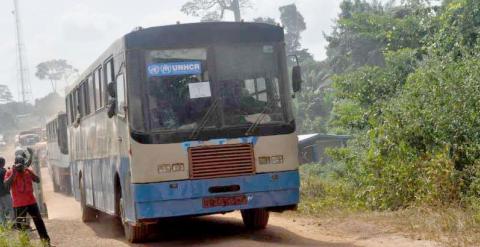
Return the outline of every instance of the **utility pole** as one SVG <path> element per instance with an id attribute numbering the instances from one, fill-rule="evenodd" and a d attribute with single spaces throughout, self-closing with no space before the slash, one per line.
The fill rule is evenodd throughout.
<path id="1" fill-rule="evenodd" d="M 21 24 L 19 7 L 18 0 L 13 0 L 14 6 L 14 10 L 13 12 L 15 20 L 15 25 L 17 46 L 18 78 L 18 83 L 19 97 L 22 101 L 23 105 L 24 104 L 28 103 L 29 99 L 30 89 L 30 85 L 28 73 L 28 64 L 26 60 L 25 51 L 23 40 Z"/>
<path id="2" fill-rule="evenodd" d="M 232 3 L 232 10 L 234 13 L 235 21 L 237 22 L 241 22 L 241 14 L 239 0 L 233 0 Z"/>

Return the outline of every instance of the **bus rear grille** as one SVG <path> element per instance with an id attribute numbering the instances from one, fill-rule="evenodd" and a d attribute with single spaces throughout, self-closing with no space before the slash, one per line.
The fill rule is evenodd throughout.
<path id="1" fill-rule="evenodd" d="M 190 175 L 192 179 L 198 179 L 217 178 L 238 176 L 245 175 L 250 175 L 255 173 L 255 162 L 253 150 L 253 146 L 250 144 L 234 144 L 232 145 L 227 145 L 196 147 L 189 149 L 190 169 Z"/>

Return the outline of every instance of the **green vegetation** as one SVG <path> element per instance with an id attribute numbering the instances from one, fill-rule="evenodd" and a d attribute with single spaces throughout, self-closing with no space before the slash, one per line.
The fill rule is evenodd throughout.
<path id="1" fill-rule="evenodd" d="M 315 166 L 302 168 L 304 175 L 301 210 L 311 213 L 330 212 L 334 209 L 362 211 L 370 210 L 388 212 L 394 211 L 411 225 L 424 226 L 434 223 L 434 227 L 424 227 L 423 231 L 436 232 L 448 239 L 455 235 L 465 236 L 480 231 L 480 25 L 480 2 L 475 0 L 457 0 L 445 1 L 439 6 L 430 5 L 427 1 L 411 0 L 398 5 L 392 4 L 383 5 L 375 2 L 345 0 L 341 3 L 342 12 L 329 39 L 328 68 L 333 74 L 334 103 L 327 129 L 339 133 L 347 133 L 353 136 L 347 148 L 329 151 L 336 161 L 330 170 L 323 170 Z M 461 240 L 466 244 L 478 243 L 478 239 L 472 237 Z M 415 232 L 421 229 L 411 227 Z"/>
<path id="2" fill-rule="evenodd" d="M 345 165 L 349 181 L 356 190 L 357 197 L 370 209 L 398 209 L 421 203 L 448 205 L 456 202 L 469 206 L 475 206 L 480 190 L 479 182 L 480 132 L 480 118 L 478 112 L 480 104 L 480 52 L 476 36 L 480 27 L 480 1 L 458 0 L 437 8 L 416 1 L 381 11 L 376 10 L 366 14 L 352 12 L 351 17 L 338 20 L 346 30 L 361 30 L 359 35 L 378 38 L 382 47 L 383 65 L 366 64 L 337 75 L 334 80 L 336 95 L 334 114 L 331 124 L 355 136 L 349 147 L 342 150 L 334 151 L 334 156 Z M 421 35 L 406 35 L 393 25 L 419 27 L 412 22 L 429 23 Z M 377 26 L 376 20 L 392 19 L 389 25 Z M 392 36 L 404 37 L 399 44 L 386 38 Z M 403 8 L 403 15 L 396 14 Z M 371 28 L 372 22 L 376 28 Z"/>
<path id="3" fill-rule="evenodd" d="M 12 231 L 12 230 L 1 227 L 0 228 L 0 247 L 29 247 L 40 246 L 37 244 L 32 242 L 26 232 L 22 232 Z"/>
<path id="4" fill-rule="evenodd" d="M 8 86 L 4 85 L 0 85 L 0 134 L 6 136 L 7 140 L 12 140 L 14 135 L 21 131 L 39 127 L 39 123 L 45 123 L 52 117 L 61 111 L 65 111 L 65 101 L 63 97 L 57 93 L 57 84 L 61 81 L 65 82 L 79 72 L 64 59 L 55 59 L 39 63 L 36 68 L 36 76 L 42 80 L 47 80 L 51 82 L 53 92 L 41 98 L 36 99 L 32 102 L 23 103 L 21 102 L 15 102 L 12 94 Z"/>
<path id="5" fill-rule="evenodd" d="M 330 165 L 326 166 L 314 164 L 305 165 L 301 167 L 301 203 L 299 207 L 300 212 L 310 215 L 317 215 L 334 214 L 359 211 L 365 209 L 358 202 L 351 190 L 352 189 L 349 183 L 343 181 L 344 176 L 343 171 L 346 170 L 337 163 L 337 165 Z"/>

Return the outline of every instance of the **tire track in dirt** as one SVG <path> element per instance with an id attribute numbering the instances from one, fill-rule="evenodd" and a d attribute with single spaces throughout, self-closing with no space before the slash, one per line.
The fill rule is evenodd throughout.
<path id="1" fill-rule="evenodd" d="M 53 244 L 58 247 L 67 246 L 89 247 L 94 246 L 211 246 L 229 247 L 236 246 L 329 246 L 338 247 L 365 246 L 385 246 L 400 247 L 421 246 L 430 247 L 436 244 L 426 241 L 416 241 L 398 234 L 385 232 L 374 225 L 361 222 L 322 222 L 316 219 L 301 218 L 290 215 L 271 214 L 270 223 L 267 229 L 259 232 L 252 232 L 245 229 L 238 213 L 234 213 L 221 216 L 212 216 L 171 220 L 164 221 L 154 228 L 147 244 L 132 245 L 124 242 L 122 228 L 115 218 L 108 216 L 102 216 L 98 222 L 85 224 L 80 221 L 80 205 L 73 198 L 53 192 L 53 187 L 49 178 L 47 169 L 43 167 L 42 172 L 44 191 L 49 213 L 49 218 L 46 222 Z M 32 234 L 35 238 L 37 234 Z"/>

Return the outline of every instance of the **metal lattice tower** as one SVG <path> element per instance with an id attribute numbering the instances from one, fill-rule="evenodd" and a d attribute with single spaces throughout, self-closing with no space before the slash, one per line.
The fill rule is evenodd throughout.
<path id="1" fill-rule="evenodd" d="M 15 34 L 17 45 L 17 69 L 18 89 L 19 99 L 21 99 L 24 104 L 29 102 L 31 94 L 31 87 L 29 77 L 28 63 L 26 58 L 25 45 L 23 41 L 22 29 L 21 25 L 20 12 L 19 7 L 18 0 L 13 0 L 14 6 L 14 10 L 13 12 L 15 20 L 15 26 L 16 36 Z"/>

